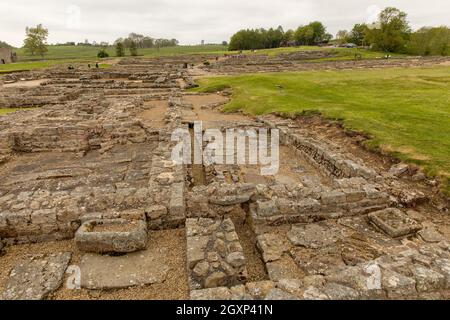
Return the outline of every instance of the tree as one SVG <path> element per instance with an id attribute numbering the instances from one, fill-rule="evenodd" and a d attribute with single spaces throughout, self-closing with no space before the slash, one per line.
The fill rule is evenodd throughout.
<path id="1" fill-rule="evenodd" d="M 450 29 L 445 26 L 440 27 L 434 27 L 436 28 L 426 27 L 422 28 L 415 32 L 411 35 L 411 39 L 407 46 L 408 48 L 407 50 L 409 54 L 427 56 L 430 55 L 441 55 L 445 56 L 450 54 Z"/>
<path id="2" fill-rule="evenodd" d="M 263 35 L 265 39 L 264 40 L 264 48 L 276 48 L 280 47 L 283 41 L 284 33 L 282 26 L 278 26 L 278 28 L 276 29 L 271 28 L 266 32 Z"/>
<path id="3" fill-rule="evenodd" d="M 328 43 L 333 39 L 333 35 L 329 33 L 325 33 L 322 43 Z"/>
<path id="4" fill-rule="evenodd" d="M 118 42 L 117 44 L 116 42 L 116 55 L 117 57 L 121 57 L 125 56 L 125 51 L 124 46 L 122 42 Z"/>
<path id="5" fill-rule="evenodd" d="M 48 51 L 46 41 L 49 33 L 47 29 L 42 26 L 42 24 L 40 24 L 35 27 L 26 27 L 26 37 L 24 41 L 24 46 L 25 50 L 33 55 L 38 54 L 42 56 Z"/>
<path id="6" fill-rule="evenodd" d="M 332 37 L 326 32 L 326 28 L 324 26 L 321 22 L 316 21 L 312 22 L 306 26 L 300 26 L 295 33 L 295 40 L 301 45 L 316 45 L 324 42 L 328 42 Z"/>
<path id="7" fill-rule="evenodd" d="M 222 46 L 228 46 L 228 42 L 226 41 L 222 41 Z"/>
<path id="8" fill-rule="evenodd" d="M 326 41 L 327 36 L 326 29 L 322 23 L 317 21 L 310 23 L 310 27 L 313 29 L 314 35 L 314 39 L 313 37 L 314 43 L 314 44 L 318 44 L 323 42 Z"/>
<path id="9" fill-rule="evenodd" d="M 131 46 L 133 42 L 136 48 L 143 48 L 144 35 L 139 34 L 135 33 L 130 33 L 128 37 L 129 41 L 130 41 L 129 46 L 130 44 L 129 48 L 131 49 Z"/>
<path id="10" fill-rule="evenodd" d="M 337 32 L 336 38 L 337 40 L 339 45 L 341 45 L 345 44 L 349 42 L 350 35 L 348 31 L 346 30 L 341 30 Z"/>
<path id="11" fill-rule="evenodd" d="M 129 51 L 130 49 L 130 55 L 133 56 L 137 56 L 138 54 L 137 46 L 135 42 L 133 40 L 130 44 Z"/>
<path id="12" fill-rule="evenodd" d="M 365 44 L 365 40 L 367 33 L 368 26 L 367 25 L 363 23 L 364 24 L 355 24 L 349 36 L 349 42 L 351 42 L 359 46 L 361 46 Z"/>
<path id="13" fill-rule="evenodd" d="M 14 47 L 5 42 L 1 41 L 0 42 L 0 48 L 14 49 L 12 48 Z"/>
<path id="14" fill-rule="evenodd" d="M 280 26 L 275 29 L 271 28 L 267 30 L 263 28 L 255 29 L 249 29 L 241 30 L 234 34 L 231 38 L 229 46 L 229 51 L 238 50 L 249 50 L 269 48 L 276 48 L 281 46 L 283 42 L 284 37 L 284 33 L 283 28 Z"/>
<path id="15" fill-rule="evenodd" d="M 407 14 L 394 7 L 388 7 L 379 14 L 379 22 L 367 29 L 367 39 L 375 50 L 380 50 L 390 52 L 402 52 L 406 51 L 406 45 L 410 37 L 411 29 L 407 20 Z"/>
<path id="16" fill-rule="evenodd" d="M 294 36 L 296 41 L 299 45 L 313 45 L 314 43 L 314 31 L 311 26 L 307 25 L 309 26 L 300 26 L 296 31 Z"/>
<path id="17" fill-rule="evenodd" d="M 144 37 L 142 40 L 142 48 L 152 48 L 154 45 L 154 39 L 150 37 Z"/>
<path id="18" fill-rule="evenodd" d="M 109 57 L 109 55 L 104 48 L 100 50 L 97 55 L 98 58 L 105 58 Z"/>
<path id="19" fill-rule="evenodd" d="M 292 29 L 290 29 L 286 31 L 283 36 L 283 45 L 287 46 L 288 45 L 293 41 L 295 41 L 294 32 Z"/>

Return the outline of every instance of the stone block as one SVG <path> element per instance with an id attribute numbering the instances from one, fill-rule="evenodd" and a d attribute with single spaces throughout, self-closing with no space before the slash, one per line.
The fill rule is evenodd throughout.
<path id="1" fill-rule="evenodd" d="M 369 218 L 370 222 L 390 236 L 396 238 L 410 235 L 415 233 L 421 229 L 421 226 L 415 221 L 410 218 L 400 210 L 393 208 L 389 208 L 387 209 L 370 213 Z"/>
<path id="2" fill-rule="evenodd" d="M 345 203 L 347 202 L 346 194 L 342 192 L 338 191 L 334 190 L 336 191 L 327 192 L 322 194 L 321 199 L 322 204 L 327 205 L 335 205 Z"/>
<path id="3" fill-rule="evenodd" d="M 91 220 L 84 223 L 82 225 L 75 234 L 75 240 L 78 247 L 81 251 L 100 253 L 127 253 L 145 249 L 147 245 L 147 226 L 146 222 L 137 220 L 131 221 L 120 219 L 105 220 Z"/>
<path id="4" fill-rule="evenodd" d="M 184 194 L 184 183 L 174 183 L 171 187 L 170 203 L 169 212 L 171 216 L 179 216 L 177 217 L 185 216 L 186 207 L 185 203 Z"/>
<path id="5" fill-rule="evenodd" d="M 269 217 L 274 215 L 277 213 L 277 209 L 274 201 L 270 200 L 271 201 L 264 201 L 258 200 L 256 206 L 256 211 L 258 215 L 258 216 L 265 217 Z"/>
<path id="6" fill-rule="evenodd" d="M 168 213 L 168 211 L 166 207 L 161 205 L 155 205 L 148 207 L 145 211 L 146 215 L 149 220 L 154 220 L 159 219 L 167 215 Z"/>
<path id="7" fill-rule="evenodd" d="M 431 292 L 440 290 L 445 288 L 446 284 L 446 280 L 445 276 L 438 272 L 432 269 L 425 267 L 421 265 L 415 265 L 410 268 L 413 274 L 416 281 L 416 288 L 419 293 L 426 292 Z"/>

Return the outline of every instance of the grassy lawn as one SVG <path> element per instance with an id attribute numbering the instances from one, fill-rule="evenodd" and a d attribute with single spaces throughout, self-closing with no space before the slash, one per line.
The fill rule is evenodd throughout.
<path id="1" fill-rule="evenodd" d="M 185 54 L 220 54 L 226 52 L 227 48 L 226 46 L 218 45 L 207 45 L 203 46 L 197 45 L 199 46 L 186 46 L 166 47 L 158 49 L 154 48 L 144 49 L 139 49 L 138 54 L 142 56 L 147 56 L 151 57 L 160 56 L 167 56 Z M 55 59 L 95 59 L 101 47 L 85 46 L 58 46 L 50 45 L 44 59 L 50 60 Z M 41 56 L 33 56 L 25 52 L 24 48 L 20 48 L 15 50 L 17 53 L 20 61 L 32 61 L 41 59 Z M 106 50 L 111 57 L 115 57 L 116 55 L 114 47 L 110 47 Z M 129 55 L 129 51 L 127 49 L 125 54 Z"/>
<path id="2" fill-rule="evenodd" d="M 40 69 L 48 68 L 57 65 L 75 63 L 95 63 L 94 60 L 79 59 L 79 60 L 73 59 L 75 60 L 68 60 L 65 59 L 61 60 L 52 60 L 34 61 L 30 61 L 14 63 L 4 65 L 0 65 L 0 75 L 3 73 L 22 71 L 26 71 Z M 101 69 L 102 68 L 109 68 L 111 65 L 104 63 L 99 65 Z"/>
<path id="3" fill-rule="evenodd" d="M 250 51 L 244 51 L 243 54 L 266 54 L 270 56 L 276 56 L 282 54 L 287 54 L 296 52 L 301 51 L 325 51 L 330 52 L 336 54 L 336 56 L 331 58 L 314 59 L 310 61 L 314 61 L 339 60 L 350 60 L 355 58 L 355 54 L 361 54 L 363 59 L 374 59 L 383 57 L 386 53 L 356 48 L 335 48 L 329 47 L 307 46 L 301 46 L 297 47 L 291 47 L 271 49 L 258 50 L 253 53 Z M 392 54 L 391 52 L 390 56 L 398 58 L 406 56 L 402 54 Z"/>
<path id="4" fill-rule="evenodd" d="M 329 118 L 342 120 L 347 128 L 369 134 L 372 138 L 368 143 L 370 147 L 383 149 L 403 159 L 420 165 L 431 175 L 438 175 L 448 180 L 444 187 L 450 195 L 450 67 L 444 67 L 375 70 L 331 71 L 316 71 L 297 73 L 264 74 L 209 78 L 201 79 L 198 91 L 211 92 L 228 87 L 233 88 L 233 99 L 225 108 L 230 111 L 241 110 L 253 114 L 276 112 L 294 113 L 312 110 L 318 111 Z M 280 84 L 284 89 L 279 89 Z"/>
<path id="5" fill-rule="evenodd" d="M 48 46 L 48 52 L 44 58 L 37 56 L 33 56 L 25 52 L 24 48 L 15 49 L 19 58 L 19 62 L 5 65 L 0 65 L 0 74 L 5 73 L 19 71 L 24 71 L 47 68 L 55 65 L 73 63 L 94 63 L 99 60 L 96 55 L 100 49 L 99 47 L 85 46 L 54 46 Z M 139 56 L 152 57 L 177 55 L 188 54 L 222 54 L 228 52 L 226 46 L 218 45 L 206 45 L 204 46 L 183 46 L 160 48 L 159 50 L 155 48 L 139 50 Z M 108 48 L 108 52 L 111 58 L 115 58 L 115 52 L 114 48 Z M 109 67 L 108 63 L 104 63 L 99 66 L 105 68 Z"/>
<path id="6" fill-rule="evenodd" d="M 11 72 L 16 71 L 22 71 L 38 69 L 46 68 L 59 64 L 66 63 L 69 61 L 65 60 L 50 60 L 48 61 L 43 61 L 25 62 L 21 62 L 3 65 L 0 65 L 0 74 L 3 73 Z"/>
<path id="7" fill-rule="evenodd" d="M 52 45 L 48 47 L 48 52 L 43 59 L 39 56 L 33 56 L 25 52 L 23 48 L 16 49 L 19 59 L 19 63 L 4 65 L 0 65 L 0 73 L 31 70 L 46 68 L 59 64 L 76 63 L 93 63 L 98 60 L 97 55 L 100 48 L 91 46 L 56 46 Z M 299 47 L 294 47 L 258 50 L 256 52 L 244 51 L 243 53 L 247 55 L 255 55 L 266 54 L 270 56 L 275 56 L 284 53 L 289 53 L 301 51 L 329 51 L 335 53 L 335 57 L 310 60 L 307 62 L 315 62 L 339 60 L 347 60 L 354 59 L 356 53 L 361 54 L 364 59 L 373 59 L 382 57 L 384 53 L 377 52 L 361 49 L 333 48 L 324 48 L 313 46 L 303 46 Z M 149 58 L 163 56 L 198 54 L 220 55 L 227 54 L 235 54 L 236 52 L 227 51 L 227 47 L 220 45 L 209 45 L 199 46 L 181 46 L 160 48 L 140 49 L 138 52 L 140 57 L 145 57 Z M 112 47 L 107 49 L 111 59 L 115 57 L 115 49 Z M 393 57 L 404 57 L 398 54 Z M 103 67 L 108 67 L 104 63 Z"/>
<path id="8" fill-rule="evenodd" d="M 275 56 L 284 53 L 289 53 L 301 51 L 329 51 L 337 54 L 337 57 L 329 59 L 344 59 L 346 58 L 353 59 L 356 52 L 362 54 L 363 58 L 375 58 L 382 57 L 384 53 L 371 51 L 363 49 L 334 48 L 311 46 L 300 46 L 298 47 L 292 47 L 257 50 L 253 52 L 247 49 L 242 53 L 248 55 L 256 54 L 254 55 L 266 54 L 270 56 Z M 238 53 L 235 51 L 228 51 L 227 47 L 222 45 L 208 45 L 202 46 L 199 45 L 195 46 L 181 46 L 160 48 L 159 50 L 155 48 L 143 49 L 138 50 L 139 56 L 150 57 L 167 56 L 189 54 L 203 54 L 220 55 Z M 95 59 L 101 47 L 85 46 L 60 46 L 50 45 L 44 58 L 47 60 L 70 59 Z M 43 58 L 39 56 L 33 56 L 26 52 L 23 48 L 15 49 L 17 53 L 20 61 L 37 61 Z M 116 57 L 115 47 L 110 47 L 106 50 L 111 57 Z M 396 54 L 390 55 L 400 57 L 404 55 Z M 129 53 L 126 49 L 126 54 L 129 55 Z"/>

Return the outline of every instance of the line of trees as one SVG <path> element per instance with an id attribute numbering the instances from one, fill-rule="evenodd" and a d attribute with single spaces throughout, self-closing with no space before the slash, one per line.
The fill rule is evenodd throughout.
<path id="1" fill-rule="evenodd" d="M 13 46 L 12 46 L 7 43 L 3 41 L 0 41 L 0 48 L 14 49 L 13 48 Z"/>
<path id="2" fill-rule="evenodd" d="M 79 43 L 74 42 L 56 43 L 57 46 L 83 46 L 102 47 L 109 47 L 111 43 L 107 42 L 103 42 L 97 43 L 99 42 L 93 41 L 92 43 L 87 39 L 83 42 L 77 42 Z"/>
<path id="3" fill-rule="evenodd" d="M 275 48 L 280 47 L 282 43 L 286 40 L 284 36 L 285 34 L 282 27 L 280 25 L 277 29 L 271 28 L 267 30 L 262 28 L 258 29 L 253 29 L 239 30 L 236 34 L 232 36 L 229 45 L 229 50 L 248 50 L 252 49 Z"/>
<path id="4" fill-rule="evenodd" d="M 301 26 L 295 31 L 291 29 L 285 32 L 282 27 L 266 29 L 262 28 L 256 29 L 244 29 L 239 31 L 231 37 L 229 45 L 229 50 L 268 49 L 291 45 L 315 45 L 328 42 L 332 39 L 332 35 L 327 32 L 325 27 L 320 21 L 316 21 L 304 26 Z"/>
<path id="5" fill-rule="evenodd" d="M 130 50 L 130 56 L 138 56 L 138 49 L 151 48 L 173 47 L 179 44 L 178 40 L 174 39 L 155 39 L 150 37 L 135 33 L 130 33 L 128 37 L 122 38 L 117 39 L 114 43 L 116 51 L 116 56 L 121 57 L 125 56 L 126 49 Z"/>
<path id="6" fill-rule="evenodd" d="M 95 41 L 91 42 L 87 39 L 83 42 L 76 43 L 74 42 L 59 43 L 56 45 L 65 46 L 87 46 L 104 47 L 115 46 L 119 43 L 122 43 L 125 48 L 129 48 L 135 45 L 137 49 L 164 47 L 177 46 L 180 42 L 176 39 L 165 39 L 161 38 L 159 39 L 150 37 L 135 33 L 130 33 L 127 37 L 123 38 L 123 37 L 119 38 L 112 44 L 105 42 L 101 42 L 99 43 Z"/>
<path id="7" fill-rule="evenodd" d="M 450 55 L 450 29 L 444 25 L 440 27 L 425 27 L 420 29 L 412 34 L 409 42 L 407 46 L 407 51 L 411 54 L 426 56 L 431 55 L 441 55 L 443 56 Z"/>
<path id="8" fill-rule="evenodd" d="M 343 30 L 339 31 L 336 36 L 336 42 L 341 45 L 349 43 L 359 46 L 365 46 L 377 51 L 405 53 L 416 55 L 450 55 L 450 30 L 447 26 L 435 27 L 425 27 L 413 32 L 408 22 L 406 13 L 394 7 L 389 7 L 380 12 L 377 23 L 369 24 L 361 23 L 355 24 L 351 31 Z M 333 36 L 328 33 L 323 23 L 316 21 L 292 30 L 284 31 L 282 27 L 266 29 L 248 29 L 240 30 L 232 36 L 229 45 L 229 51 L 277 48 L 282 46 L 315 45 L 329 43 Z"/>
<path id="9" fill-rule="evenodd" d="M 138 49 L 151 48 L 155 48 L 178 46 L 179 42 L 177 39 L 165 39 L 161 38 L 157 39 L 139 34 L 135 33 L 131 33 L 125 38 L 120 38 L 116 40 L 114 44 L 117 45 L 119 42 L 123 44 L 125 48 L 130 48 L 134 42 L 134 44 Z"/>
<path id="10" fill-rule="evenodd" d="M 394 7 L 388 7 L 382 11 L 379 15 L 378 21 L 372 24 L 356 24 L 351 31 L 342 30 L 338 32 L 336 38 L 339 44 L 342 44 L 350 42 L 360 46 L 370 46 L 373 50 L 400 53 L 406 53 L 416 55 L 450 55 L 450 30 L 447 26 L 435 27 L 425 27 L 413 32 L 408 22 L 406 13 Z"/>

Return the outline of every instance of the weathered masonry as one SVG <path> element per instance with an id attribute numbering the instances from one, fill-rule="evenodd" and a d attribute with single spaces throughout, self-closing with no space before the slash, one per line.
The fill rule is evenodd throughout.
<path id="1" fill-rule="evenodd" d="M 70 71 L 62 66 L 49 70 L 8 75 L 0 79 L 0 106 L 7 108 L 35 107 L 0 117 L 0 251 L 25 243 L 48 243 L 70 239 L 80 254 L 81 286 L 83 290 L 111 290 L 164 284 L 170 271 L 165 259 L 168 253 L 158 246 L 154 236 L 156 232 L 179 231 L 182 236 L 184 264 L 180 268 L 186 280 L 186 290 L 192 299 L 350 299 L 450 298 L 450 244 L 444 230 L 450 223 L 442 208 L 432 203 L 428 194 L 401 177 L 404 171 L 382 169 L 353 154 L 351 149 L 305 130 L 296 120 L 270 115 L 256 117 L 221 113 L 219 109 L 229 100 L 229 92 L 210 94 L 191 93 L 184 89 L 195 86 L 192 74 L 216 69 L 223 73 L 268 69 L 292 70 L 303 66 L 291 57 L 257 58 L 250 63 L 246 60 L 221 60 L 208 66 L 201 66 L 206 56 L 188 56 L 153 59 L 124 59 L 109 69 L 91 69 L 81 65 Z M 195 121 L 203 121 L 204 128 L 215 128 L 224 133 L 230 129 L 280 129 L 280 171 L 272 176 L 262 176 L 257 165 L 177 165 L 172 160 L 172 133 L 179 127 L 188 131 Z M 0 297 L 6 299 L 44 299 L 61 288 L 65 272 L 73 260 L 74 252 L 43 254 L 31 252 L 10 269 Z"/>

